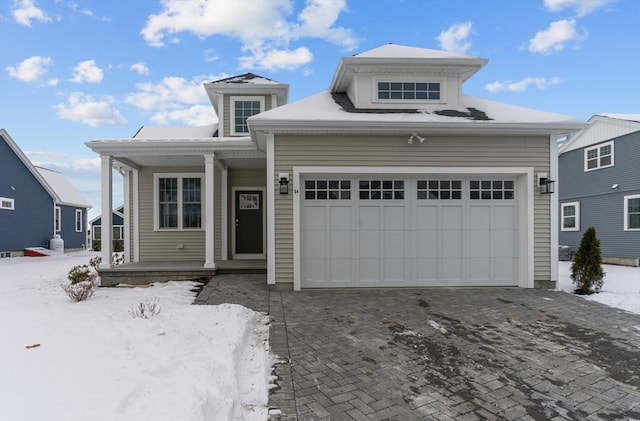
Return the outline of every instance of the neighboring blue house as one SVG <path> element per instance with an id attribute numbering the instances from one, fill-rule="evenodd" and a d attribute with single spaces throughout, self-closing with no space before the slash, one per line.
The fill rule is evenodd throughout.
<path id="1" fill-rule="evenodd" d="M 596 114 L 589 121 L 589 126 L 576 134 L 561 145 L 559 149 L 559 201 L 560 221 L 559 244 L 570 246 L 575 252 L 584 233 L 591 226 L 595 227 L 605 261 L 638 266 L 640 255 L 640 114 Z"/>
<path id="2" fill-rule="evenodd" d="M 79 250 L 86 247 L 86 233 L 87 211 L 91 206 L 71 183 L 60 173 L 43 168 L 35 167 L 17 145 L 5 129 L 0 130 L 0 257 L 6 257 L 22 255 L 26 247 L 48 247 L 50 239 L 56 234 L 60 235 L 64 242 L 65 251 Z"/>
<path id="3" fill-rule="evenodd" d="M 114 242 L 114 251 L 124 251 L 124 205 L 123 205 L 112 211 L 112 232 L 113 230 L 112 238 Z M 100 215 L 89 221 L 88 243 L 92 250 L 100 251 L 100 247 L 102 223 L 102 216 Z M 115 247 L 116 243 L 119 247 Z"/>

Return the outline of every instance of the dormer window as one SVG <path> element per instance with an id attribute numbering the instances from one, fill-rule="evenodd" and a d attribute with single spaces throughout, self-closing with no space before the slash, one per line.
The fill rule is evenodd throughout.
<path id="1" fill-rule="evenodd" d="M 237 97 L 231 97 L 231 135 L 244 135 L 249 134 L 249 129 L 247 123 L 247 118 L 260 113 L 264 111 L 265 105 L 264 97 L 252 97 L 241 96 Z"/>
<path id="2" fill-rule="evenodd" d="M 439 101 L 441 98 L 441 82 L 399 82 L 379 81 L 377 84 L 378 100 L 416 100 Z"/>

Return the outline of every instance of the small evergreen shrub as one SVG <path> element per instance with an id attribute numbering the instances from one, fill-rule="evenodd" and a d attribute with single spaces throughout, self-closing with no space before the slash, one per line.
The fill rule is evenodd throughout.
<path id="1" fill-rule="evenodd" d="M 129 312 L 133 318 L 141 318 L 148 319 L 160 313 L 161 309 L 158 296 L 157 297 L 141 302 L 137 305 L 132 305 L 129 310 Z"/>
<path id="2" fill-rule="evenodd" d="M 92 282 L 97 276 L 97 273 L 90 268 L 89 265 L 79 265 L 75 266 L 70 270 L 68 274 L 68 278 L 71 282 L 71 284 L 76 284 L 81 282 L 90 281 Z"/>
<path id="3" fill-rule="evenodd" d="M 603 278 L 605 273 L 602 268 L 602 259 L 599 240 L 597 237 L 595 227 L 589 227 L 584 234 L 581 240 L 580 246 L 575 254 L 571 269 L 571 277 L 577 288 L 575 293 L 584 294 L 590 294 L 595 291 L 596 292 L 600 290 L 603 284 Z"/>

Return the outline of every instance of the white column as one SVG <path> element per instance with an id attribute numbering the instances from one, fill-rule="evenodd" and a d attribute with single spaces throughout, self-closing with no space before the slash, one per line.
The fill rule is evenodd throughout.
<path id="1" fill-rule="evenodd" d="M 549 178 L 555 180 L 555 193 L 550 194 L 550 242 L 551 254 L 550 258 L 551 266 L 550 279 L 552 282 L 556 282 L 556 288 L 558 287 L 557 283 L 558 279 L 558 269 L 559 217 L 559 206 L 558 191 L 559 181 L 558 158 L 558 149 L 557 140 L 558 136 L 550 136 L 550 169 Z"/>
<path id="2" fill-rule="evenodd" d="M 228 260 L 228 211 L 227 213 L 228 205 L 228 169 L 224 168 L 221 172 L 221 260 Z"/>
<path id="3" fill-rule="evenodd" d="M 205 160 L 205 192 L 204 196 L 205 200 L 204 212 L 205 230 L 205 262 L 204 266 L 208 268 L 214 268 L 216 267 L 214 255 L 215 256 L 214 232 L 215 226 L 214 193 L 215 179 L 214 175 L 215 169 L 214 161 L 216 156 L 212 153 L 204 156 Z"/>
<path id="4" fill-rule="evenodd" d="M 130 190 L 132 169 L 125 169 L 123 176 L 123 201 L 124 209 L 123 207 L 124 223 L 123 230 L 124 238 L 123 236 L 125 250 L 124 257 L 124 263 L 129 263 L 131 260 L 131 253 L 132 249 L 131 244 L 130 228 L 131 202 L 131 192 Z"/>
<path id="5" fill-rule="evenodd" d="M 140 259 L 139 238 L 139 192 L 138 188 L 139 174 L 139 170 L 133 170 L 133 183 L 132 188 L 133 192 L 132 199 L 132 212 L 131 219 L 132 217 L 133 237 L 133 244 L 131 245 L 133 248 L 133 261 L 137 263 Z M 154 201 L 156 200 L 154 197 Z"/>
<path id="6" fill-rule="evenodd" d="M 266 176 L 267 194 L 266 206 L 267 216 L 267 282 L 270 286 L 276 283 L 275 269 L 276 265 L 275 258 L 275 176 L 274 147 L 274 134 L 267 134 L 266 141 L 266 158 L 267 172 Z"/>
<path id="7" fill-rule="evenodd" d="M 101 261 L 100 268 L 111 268 L 111 263 L 113 246 L 112 243 L 112 192 L 113 188 L 112 175 L 112 156 L 101 156 Z"/>

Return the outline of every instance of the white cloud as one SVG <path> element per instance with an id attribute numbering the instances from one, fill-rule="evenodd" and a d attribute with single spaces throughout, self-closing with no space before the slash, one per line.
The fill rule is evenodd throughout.
<path id="1" fill-rule="evenodd" d="M 127 121 L 121 116 L 119 111 L 113 108 L 115 101 L 112 97 L 106 97 L 96 100 L 92 97 L 79 92 L 74 92 L 68 95 L 66 103 L 54 105 L 54 107 L 57 111 L 57 115 L 61 119 L 79 122 L 93 127 L 97 127 L 105 125 L 122 126 L 126 125 Z"/>
<path id="2" fill-rule="evenodd" d="M 586 33 L 579 33 L 576 28 L 576 21 L 573 19 L 565 20 L 553 21 L 545 31 L 537 32 L 535 36 L 529 42 L 529 51 L 542 54 L 547 54 L 563 50 L 568 42 L 582 40 L 586 38 Z"/>
<path id="3" fill-rule="evenodd" d="M 446 30 L 441 32 L 437 38 L 440 46 L 443 50 L 464 54 L 471 48 L 471 42 L 469 39 L 472 29 L 472 21 L 468 21 L 463 23 L 453 25 Z"/>
<path id="4" fill-rule="evenodd" d="M 208 49 L 204 51 L 203 57 L 205 62 L 212 62 L 218 60 L 219 58 L 213 49 Z"/>
<path id="5" fill-rule="evenodd" d="M 584 16 L 612 2 L 614 0 L 544 0 L 544 4 L 547 9 L 552 12 L 558 12 L 567 8 L 574 9 L 577 16 Z"/>
<path id="6" fill-rule="evenodd" d="M 521 80 L 516 82 L 510 81 L 501 82 L 497 81 L 485 85 L 485 89 L 492 93 L 503 92 L 522 92 L 527 90 L 529 86 L 534 86 L 539 89 L 545 89 L 551 85 L 555 85 L 560 83 L 560 77 L 553 77 L 549 79 L 542 77 L 526 77 Z"/>
<path id="7" fill-rule="evenodd" d="M 151 119 L 154 123 L 161 125 L 168 125 L 175 122 L 191 126 L 202 126 L 211 124 L 217 121 L 215 114 L 211 105 L 197 105 L 183 109 L 171 111 L 161 111 L 153 115 Z"/>
<path id="8" fill-rule="evenodd" d="M 187 2 L 180 0 L 165 0 L 159 13 L 150 15 L 141 33 L 146 42 L 153 46 L 161 46 L 165 44 L 165 38 L 175 39 L 179 33 L 188 32 L 202 38 L 219 35 L 240 39 L 243 51 L 252 52 L 250 57 L 242 57 L 243 63 L 251 63 L 257 68 L 283 69 L 294 69 L 305 64 L 299 53 L 295 54 L 279 55 L 279 59 L 274 61 L 274 51 L 291 52 L 290 41 L 306 38 L 319 38 L 341 46 L 346 49 L 354 49 L 357 45 L 358 41 L 350 29 L 334 26 L 339 16 L 346 8 L 346 0 L 306 0 L 304 9 L 295 17 L 294 12 L 294 2 L 290 0 L 251 0 L 251 7 L 246 7 L 247 3 L 234 0 L 219 0 L 215 2 L 196 0 Z M 204 57 L 212 57 L 209 53 Z"/>
<path id="9" fill-rule="evenodd" d="M 13 8 L 11 12 L 16 22 L 22 25 L 30 27 L 33 20 L 43 22 L 51 21 L 51 18 L 45 14 L 43 10 L 37 7 L 34 0 L 14 0 Z"/>
<path id="10" fill-rule="evenodd" d="M 88 61 L 79 62 L 77 66 L 74 68 L 74 72 L 71 81 L 75 83 L 98 83 L 102 81 L 103 77 L 103 72 L 101 68 L 97 66 L 94 60 L 86 60 Z"/>
<path id="11" fill-rule="evenodd" d="M 300 47 L 293 51 L 283 50 L 277 50 L 273 49 L 268 51 L 257 50 L 250 56 L 240 57 L 240 67 L 245 69 L 258 68 L 269 70 L 285 69 L 286 70 L 293 70 L 312 62 L 313 56 L 310 51 L 305 47 Z"/>
<path id="12" fill-rule="evenodd" d="M 136 71 L 139 75 L 149 75 L 150 72 L 148 66 L 143 62 L 137 62 L 139 63 L 135 63 L 130 66 L 130 70 Z"/>
<path id="13" fill-rule="evenodd" d="M 25 82 L 39 82 L 42 76 L 47 73 L 47 69 L 54 61 L 49 57 L 33 56 L 26 59 L 19 63 L 14 67 L 5 67 L 11 77 L 18 79 Z"/>

